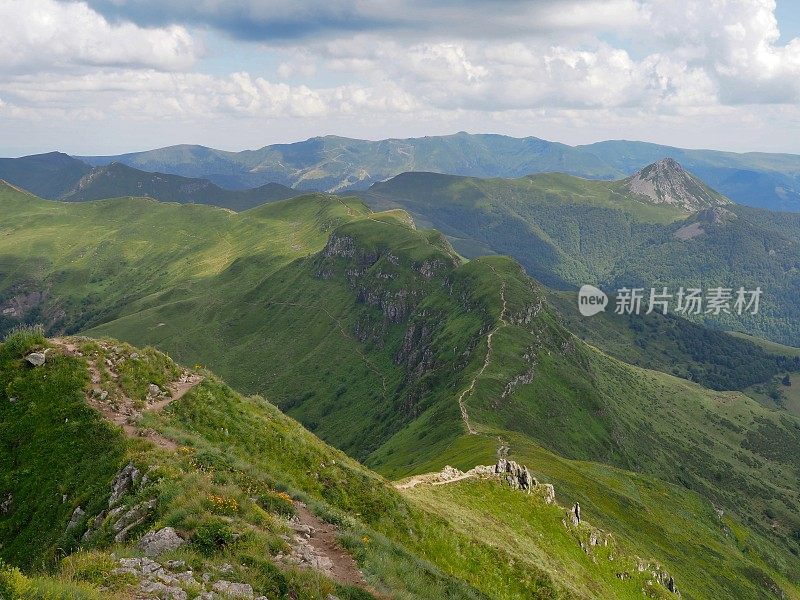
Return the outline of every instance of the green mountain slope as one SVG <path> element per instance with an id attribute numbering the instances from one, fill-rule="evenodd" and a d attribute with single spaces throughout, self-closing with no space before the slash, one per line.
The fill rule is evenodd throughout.
<path id="1" fill-rule="evenodd" d="M 623 287 L 661 288 L 698 287 L 762 288 L 765 294 L 759 315 L 692 315 L 694 319 L 718 327 L 746 332 L 792 345 L 800 338 L 797 322 L 798 267 L 800 260 L 800 223 L 794 214 L 768 212 L 738 205 L 718 206 L 690 214 L 673 205 L 642 203 L 635 194 L 624 193 L 626 182 L 600 182 L 559 175 L 539 175 L 517 180 L 484 180 L 427 174 L 408 173 L 374 186 L 364 197 L 374 207 L 401 207 L 450 236 L 456 248 L 469 256 L 484 253 L 482 247 L 517 258 L 531 275 L 554 288 L 571 289 L 586 283 L 598 284 L 610 291 Z"/>
<path id="2" fill-rule="evenodd" d="M 0 413 L 2 454 L 0 488 L 4 501 L 0 521 L 0 556 L 9 565 L 38 570 L 33 577 L 0 565 L 0 592 L 10 599 L 36 597 L 103 598 L 149 598 L 214 591 L 222 583 L 243 585 L 269 598 L 416 598 L 627 598 L 672 596 L 650 571 L 661 567 L 630 554 L 625 544 L 585 523 L 575 526 L 563 525 L 564 509 L 536 494 L 513 490 L 491 475 L 431 502 L 421 487 L 402 494 L 380 477 L 315 438 L 261 397 L 242 397 L 207 371 L 191 373 L 192 387 L 174 386 L 188 376 L 167 357 L 151 349 L 140 350 L 111 340 L 61 339 L 49 342 L 35 332 L 13 333 L 0 347 Z M 452 523 L 450 508 L 495 499 L 495 523 L 514 531 L 521 515 L 526 521 L 525 554 L 514 540 L 487 536 L 487 531 Z M 299 570 L 284 558 L 299 544 L 319 558 L 334 558 L 334 569 L 303 563 Z M 328 552 L 313 531 L 305 546 L 301 526 L 334 530 L 335 555 Z M 159 551 L 144 540 L 168 526 L 176 543 Z M 32 351 L 45 351 L 46 363 L 34 368 L 23 359 Z M 112 421 L 130 405 L 137 407 L 121 430 Z M 166 400 L 138 395 L 155 383 L 164 391 Z M 586 553 L 580 544 L 592 536 L 604 536 L 594 551 Z M 345 583 L 348 569 L 356 583 Z M 104 446 L 98 463 L 98 442 Z"/>
<path id="3" fill-rule="evenodd" d="M 766 384 L 776 377 L 783 377 L 800 369 L 800 359 L 797 353 L 779 345 L 741 334 L 735 335 L 704 327 L 671 314 L 663 315 L 657 311 L 650 314 L 630 315 L 606 311 L 587 319 L 579 313 L 575 292 L 551 292 L 547 298 L 557 309 L 569 330 L 596 347 L 625 362 L 650 369 L 666 372 L 716 390 L 743 390 L 753 385 Z"/>
<path id="4" fill-rule="evenodd" d="M 463 468 L 492 462 L 500 446 L 571 499 L 590 506 L 587 520 L 608 531 L 620 531 L 631 551 L 663 562 L 689 597 L 759 597 L 760 591 L 774 585 L 796 595 L 799 510 L 797 490 L 789 483 L 798 479 L 798 418 L 771 411 L 740 393 L 717 393 L 673 377 L 627 365 L 583 343 L 562 326 L 544 291 L 509 258 L 489 257 L 462 263 L 438 232 L 415 230 L 404 212 L 372 213 L 358 200 L 313 194 L 235 214 L 211 207 L 161 204 L 139 199 L 67 204 L 41 201 L 6 188 L 3 193 L 2 237 L 3 303 L 27 309 L 13 318 L 48 320 L 54 329 L 82 330 L 164 348 L 184 363 L 208 365 L 246 393 L 261 392 L 326 440 L 393 478 L 438 469 L 448 463 Z M 647 226 L 672 219 L 674 209 L 634 202 Z M 680 533 L 669 519 L 679 514 L 696 525 Z M 619 201 L 608 196 L 597 203 Z"/>
<path id="5" fill-rule="evenodd" d="M 0 178 L 44 198 L 56 198 L 69 191 L 85 175 L 91 170 L 91 166 L 80 160 L 59 152 L 50 153 L 14 158 L 0 158 Z"/>
<path id="6" fill-rule="evenodd" d="M 113 163 L 107 166 L 95 168 L 81 178 L 71 190 L 55 198 L 68 201 L 84 201 L 126 196 L 144 196 L 167 202 L 209 204 L 238 211 L 245 210 L 269 202 L 286 199 L 300 194 L 295 191 L 276 183 L 267 183 L 257 188 L 245 190 L 226 190 L 205 179 L 195 179 L 160 173 L 151 173 L 138 170 L 119 163 Z"/>

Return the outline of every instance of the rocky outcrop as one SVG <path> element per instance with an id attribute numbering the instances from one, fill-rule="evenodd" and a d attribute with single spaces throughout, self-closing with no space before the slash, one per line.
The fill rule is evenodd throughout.
<path id="1" fill-rule="evenodd" d="M 152 499 L 148 501 L 139 503 L 127 510 L 121 507 L 113 510 L 108 514 L 113 521 L 118 515 L 120 517 L 113 522 L 111 529 L 115 532 L 114 541 L 121 542 L 125 540 L 132 529 L 144 523 L 151 516 L 156 505 L 156 500 Z"/>
<path id="2" fill-rule="evenodd" d="M 421 275 L 427 279 L 434 277 L 438 272 L 448 266 L 445 261 L 437 259 L 423 260 L 423 262 L 418 269 Z"/>
<path id="3" fill-rule="evenodd" d="M 65 531 L 70 531 L 78 527 L 86 516 L 85 512 L 81 506 L 77 506 L 74 510 L 68 523 Z"/>
<path id="4" fill-rule="evenodd" d="M 123 558 L 119 560 L 120 567 L 114 569 L 113 573 L 117 575 L 131 575 L 139 581 L 139 592 L 136 597 L 143 598 L 155 598 L 177 600 L 186 600 L 189 596 L 182 586 L 200 587 L 201 585 L 194 576 L 193 572 L 189 570 L 178 573 L 173 573 L 158 563 L 148 558 Z"/>
<path id="5" fill-rule="evenodd" d="M 165 552 L 177 549 L 186 542 L 177 533 L 172 527 L 165 527 L 156 531 L 151 531 L 147 533 L 142 537 L 137 545 L 148 557 L 156 557 Z"/>
<path id="6" fill-rule="evenodd" d="M 573 506 L 570 512 L 570 517 L 573 525 L 576 526 L 581 523 L 581 509 L 579 503 L 576 502 Z"/>
<path id="7" fill-rule="evenodd" d="M 254 598 L 254 592 L 251 585 L 243 583 L 236 583 L 224 580 L 219 580 L 213 584 L 212 589 L 215 592 L 223 595 L 223 597 L 233 599 L 246 599 L 250 600 Z"/>
<path id="8" fill-rule="evenodd" d="M 215 581 L 212 573 L 203 573 L 199 579 L 192 570 L 188 569 L 186 564 L 183 560 L 170 561 L 163 565 L 150 558 L 121 558 L 118 562 L 119 566 L 112 571 L 114 575 L 125 575 L 133 578 L 137 583 L 136 598 L 142 600 L 148 599 L 171 600 L 187 600 L 192 597 L 201 600 L 228 600 L 239 599 L 268 600 L 265 596 L 254 597 L 254 590 L 249 584 L 220 580 Z"/>
<path id="9" fill-rule="evenodd" d="M 140 472 L 132 463 L 129 463 L 118 472 L 112 483 L 112 491 L 107 505 L 111 508 L 118 503 L 121 498 L 132 489 L 139 478 Z"/>
<path id="10" fill-rule="evenodd" d="M 322 251 L 322 255 L 327 258 L 335 257 L 352 258 L 356 256 L 356 247 L 355 242 L 351 236 L 342 236 L 334 234 L 329 239 L 326 245 Z"/>
<path id="11" fill-rule="evenodd" d="M 519 464 L 512 460 L 500 458 L 495 466 L 495 473 L 501 475 L 510 486 L 514 489 L 518 489 L 530 493 L 533 487 L 538 485 L 537 479 L 533 478 L 527 467 Z"/>

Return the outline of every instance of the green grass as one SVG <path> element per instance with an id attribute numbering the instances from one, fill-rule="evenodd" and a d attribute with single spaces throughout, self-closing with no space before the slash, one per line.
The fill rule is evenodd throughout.
<path id="1" fill-rule="evenodd" d="M 81 400 L 87 380 L 83 358 L 62 356 L 52 348 L 46 365 L 35 369 L 3 359 L 0 373 L 27 391 L 14 404 L 21 409 L 58 410 L 68 401 L 75 405 L 71 419 L 76 430 L 69 436 L 42 423 L 34 431 L 27 422 L 5 422 L 6 436 L 27 436 L 56 455 L 77 459 L 76 445 L 98 447 L 98 427 L 114 434 L 116 453 L 108 453 L 109 468 L 82 466 L 80 473 L 50 470 L 26 455 L 17 455 L 16 468 L 3 467 L 3 473 L 13 473 L 15 499 L 23 500 L 0 523 L 19 522 L 31 509 L 40 515 L 51 504 L 44 494 L 22 497 L 22 491 L 35 484 L 40 492 L 72 480 L 81 487 L 81 504 L 92 518 L 106 503 L 111 479 L 119 466 L 130 459 L 148 473 L 148 483 L 123 499 L 125 507 L 154 498 L 157 512 L 123 544 L 113 544 L 107 522 L 89 543 L 94 551 L 73 553 L 85 523 L 72 532 L 70 545 L 59 540 L 60 565 L 55 559 L 30 561 L 48 547 L 20 543 L 35 536 L 38 542 L 60 535 L 71 512 L 68 507 L 39 521 L 27 519 L 18 526 L 11 548 L 3 534 L 5 560 L 37 571 L 34 576 L 2 571 L 9 580 L 10 598 L 25 597 L 30 590 L 96 599 L 100 584 L 121 595 L 131 582 L 112 574 L 115 561 L 106 553 L 112 548 L 117 556 L 136 554 L 133 544 L 139 533 L 169 524 L 183 534 L 190 543 L 161 558 L 184 560 L 196 572 L 210 571 L 225 562 L 236 565 L 228 579 L 247 582 L 269 597 L 324 598 L 330 593 L 345 598 L 365 598 L 363 592 L 338 586 L 318 575 L 276 568 L 268 557 L 284 550 L 282 510 L 267 511 L 258 497 L 281 490 L 303 499 L 322 517 L 340 525 L 343 544 L 355 555 L 372 587 L 398 598 L 548 598 L 591 597 L 591 588 L 603 580 L 610 589 L 626 589 L 631 598 L 638 590 L 638 583 L 620 584 L 611 571 L 586 567 L 586 582 L 555 582 L 541 557 L 518 557 L 504 546 L 478 539 L 420 501 L 402 497 L 387 481 L 325 444 L 260 397 L 241 397 L 207 371 L 205 381 L 159 414 L 149 414 L 142 424 L 178 438 L 183 445 L 175 452 L 163 451 L 138 440 L 126 440 Z M 552 528 L 544 533 L 559 535 L 567 564 L 584 556 L 567 529 Z M 154 372 L 160 365 L 167 374 L 172 366 L 161 359 L 136 351 Z M 62 381 L 60 391 L 28 387 L 34 381 Z M 3 357 L 9 348 L 22 348 L 19 333 L 0 348 Z M 82 350 L 99 352 L 98 361 L 106 358 L 101 346 L 84 341 Z"/>
<path id="2" fill-rule="evenodd" d="M 77 543 L 76 532 L 64 531 L 71 514 L 79 506 L 90 513 L 98 512 L 107 496 L 108 483 L 121 465 L 125 453 L 121 434 L 93 415 L 94 411 L 87 406 L 82 391 L 89 377 L 79 361 L 56 353 L 48 354 L 47 367 L 33 368 L 22 357 L 29 352 L 46 344 L 42 336 L 24 332 L 12 335 L 0 348 L 0 494 L 5 499 L 11 494 L 11 512 L 0 520 L 0 558 L 25 568 L 51 566 L 62 549 L 74 548 Z"/>
<path id="3" fill-rule="evenodd" d="M 52 326 L 84 330 L 166 350 L 181 363 L 208 366 L 246 394 L 261 394 L 303 422 L 314 434 L 385 475 L 396 477 L 440 467 L 447 461 L 458 466 L 491 462 L 502 437 L 516 454 L 526 444 L 595 468 L 636 473 L 720 508 L 748 538 L 746 550 L 726 546 L 724 557 L 739 573 L 730 587 L 704 547 L 706 531 L 693 546 L 665 535 L 664 519 L 684 501 L 676 490 L 658 512 L 650 500 L 632 521 L 616 506 L 598 503 L 594 521 L 621 525 L 633 547 L 678 571 L 696 597 L 757 597 L 752 589 L 765 573 L 791 593 L 798 580 L 798 492 L 785 482 L 798 480 L 797 417 L 770 411 L 742 394 L 715 392 L 664 374 L 633 367 L 588 346 L 565 329 L 547 302 L 547 293 L 507 257 L 491 256 L 463 263 L 438 232 L 413 230 L 404 212 L 371 213 L 358 201 L 315 194 L 237 214 L 208 207 L 164 205 L 135 199 L 65 206 L 7 192 L 9 211 L 0 224 L 10 232 L 0 240 L 3 271 L 10 273 L 6 296 L 24 289 L 49 291 L 35 318 L 58 316 Z M 334 469 L 329 477 L 313 477 L 327 451 L 302 437 L 266 439 L 262 432 L 283 418 L 263 400 L 240 398 L 209 381 L 175 407 L 177 423 L 163 423 L 182 442 L 202 450 L 200 457 L 219 470 L 219 446 L 226 446 L 238 470 L 263 474 L 346 514 L 361 513 L 361 526 L 387 538 L 412 560 L 429 561 L 447 582 L 453 577 L 486 594 L 479 575 L 488 563 L 497 563 L 493 577 L 539 587 L 543 578 L 525 579 L 484 540 L 477 546 L 442 522 L 406 509 L 402 497 L 375 484 L 377 476 L 350 462 L 352 473 Z M 464 404 L 478 435 L 466 437 L 457 399 L 467 389 Z M 493 347 L 487 363 L 487 332 L 493 331 Z M 673 560 L 683 547 L 689 548 L 685 562 Z M 445 563 L 451 555 L 465 556 L 463 564 Z M 378 566 L 395 550 L 383 549 Z M 701 579 L 709 572 L 716 574 L 706 586 Z M 178 512 L 164 522 L 181 523 Z"/>

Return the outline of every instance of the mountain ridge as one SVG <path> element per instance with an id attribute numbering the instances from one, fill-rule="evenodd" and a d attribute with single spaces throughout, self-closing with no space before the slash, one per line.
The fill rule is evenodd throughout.
<path id="1" fill-rule="evenodd" d="M 117 161 L 106 166 L 92 168 L 68 191 L 57 199 L 71 202 L 106 199 L 110 197 L 133 196 L 146 196 L 162 201 L 171 202 L 209 204 L 238 211 L 246 210 L 265 203 L 290 198 L 300 193 L 276 183 L 267 183 L 259 187 L 247 190 L 229 190 L 221 188 L 207 179 L 190 178 L 156 172 L 151 173 L 132 168 Z"/>
<path id="2" fill-rule="evenodd" d="M 739 203 L 778 210 L 800 211 L 800 156 L 772 153 L 738 153 L 710 150 L 693 150 L 635 141 L 610 141 L 584 145 L 570 146 L 533 137 L 517 138 L 495 134 L 470 134 L 460 132 L 452 135 L 370 141 L 334 136 L 320 136 L 300 142 L 273 145 L 239 152 L 220 151 L 200 146 L 177 146 L 116 156 L 82 158 L 93 165 L 104 164 L 120 158 L 128 164 L 147 170 L 163 170 L 183 175 L 207 177 L 224 187 L 251 187 L 267 181 L 274 181 L 292 187 L 322 191 L 360 189 L 408 170 L 426 170 L 451 174 L 482 177 L 518 177 L 537 172 L 557 171 L 590 178 L 609 179 L 625 177 L 665 156 L 676 159 L 710 186 Z M 203 155 L 195 163 L 187 159 L 187 147 Z"/>
<path id="3" fill-rule="evenodd" d="M 212 207 L 127 199 L 72 204 L 45 202 L 4 189 L 0 251 L 7 272 L 28 274 L 3 279 L 2 298 L 46 293 L 28 301 L 23 319 L 56 318 L 50 327 L 162 347 L 184 363 L 209 365 L 246 393 L 260 391 L 319 436 L 391 477 L 436 471 L 448 463 L 464 471 L 493 461 L 502 447 L 516 463 L 531 465 L 543 481 L 554 485 L 566 507 L 579 500 L 593 525 L 619 534 L 638 554 L 662 560 L 685 593 L 701 597 L 757 597 L 765 579 L 791 590 L 787 577 L 797 579 L 793 532 L 800 517 L 797 494 L 784 484 L 797 476 L 793 443 L 797 418 L 767 409 L 739 392 L 714 392 L 675 377 L 631 366 L 585 344 L 564 327 L 537 284 L 510 258 L 495 256 L 462 262 L 439 232 L 412 228 L 403 212 L 374 213 L 356 198 L 312 194 L 236 213 Z M 184 416 L 222 443 L 237 443 L 242 427 L 237 410 L 199 401 Z M 443 518 L 478 518 L 480 506 L 463 506 L 453 515 L 440 497 L 425 496 Z M 57 233 L 49 226 L 55 214 L 60 221 Z M 725 528 L 740 532 L 743 538 L 728 537 Z M 458 483 L 459 489 L 474 490 L 472 482 Z M 492 502 L 504 502 L 482 487 Z M 749 554 L 738 545 L 746 537 Z M 712 508 L 725 510 L 724 521 Z"/>

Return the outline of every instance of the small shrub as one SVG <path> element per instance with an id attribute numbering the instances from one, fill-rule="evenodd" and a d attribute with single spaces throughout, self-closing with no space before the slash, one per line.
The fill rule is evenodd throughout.
<path id="1" fill-rule="evenodd" d="M 23 597 L 32 589 L 32 583 L 18 568 L 6 566 L 0 562 L 0 598 L 11 600 L 15 600 Z"/>
<path id="2" fill-rule="evenodd" d="M 108 554 L 96 551 L 80 551 L 63 558 L 61 565 L 61 573 L 69 579 L 77 581 L 83 581 L 100 585 L 105 583 L 111 572 L 117 565 L 113 558 Z"/>
<path id="3" fill-rule="evenodd" d="M 264 510 L 287 517 L 292 517 L 297 513 L 291 497 L 284 492 L 270 491 L 266 493 L 260 494 L 257 498 L 257 502 Z"/>
<path id="4" fill-rule="evenodd" d="M 239 512 L 239 505 L 236 499 L 232 497 L 221 496 L 213 494 L 208 494 L 207 499 L 213 512 L 219 514 L 224 514 L 232 516 Z"/>
<path id="5" fill-rule="evenodd" d="M 33 348 L 46 344 L 46 339 L 42 325 L 37 325 L 29 326 L 25 325 L 16 327 L 7 334 L 4 340 L 4 350 L 10 355 L 16 358 L 21 357 Z"/>
<path id="6" fill-rule="evenodd" d="M 192 541 L 193 545 L 197 547 L 203 553 L 209 555 L 221 550 L 233 541 L 234 535 L 230 525 L 221 519 L 212 519 L 198 526 L 195 531 Z"/>

